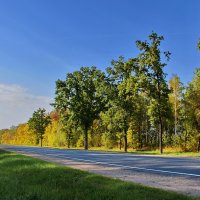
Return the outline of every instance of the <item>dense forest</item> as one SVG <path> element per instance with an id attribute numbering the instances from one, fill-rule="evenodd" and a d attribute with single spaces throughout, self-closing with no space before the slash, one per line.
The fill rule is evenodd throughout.
<path id="1" fill-rule="evenodd" d="M 146 150 L 159 149 L 161 154 L 165 148 L 173 148 L 182 151 L 200 151 L 200 67 L 195 70 L 193 78 L 190 83 L 186 86 L 182 83 L 179 76 L 174 74 L 168 82 L 166 79 L 165 66 L 170 58 L 171 52 L 161 50 L 161 44 L 164 38 L 153 32 L 146 41 L 136 41 L 136 45 L 140 52 L 138 56 L 127 60 L 123 56 L 111 62 L 111 67 L 107 67 L 105 73 L 96 67 L 83 67 L 79 70 L 72 73 L 68 73 L 65 80 L 56 80 L 55 102 L 52 105 L 55 110 L 50 113 L 46 113 L 45 109 L 40 108 L 34 112 L 28 122 L 9 129 L 0 130 L 0 143 L 9 144 L 38 145 L 74 148 L 104 147 L 108 149 L 117 148 L 125 150 L 132 149 Z M 200 41 L 197 45 L 197 49 L 200 50 Z"/>

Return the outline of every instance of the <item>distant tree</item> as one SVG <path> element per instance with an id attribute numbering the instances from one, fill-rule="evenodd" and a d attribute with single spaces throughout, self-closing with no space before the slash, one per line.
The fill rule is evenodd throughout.
<path id="1" fill-rule="evenodd" d="M 43 136 L 45 132 L 45 130 L 49 123 L 51 123 L 51 119 L 49 115 L 46 114 L 46 110 L 44 109 L 39 108 L 38 110 L 34 112 L 31 118 L 29 119 L 28 124 L 30 129 L 36 134 L 37 138 L 37 142 L 38 144 L 40 139 L 41 148 L 42 146 Z"/>
<path id="2" fill-rule="evenodd" d="M 180 131 L 180 135 L 179 146 L 185 151 L 186 151 L 190 148 L 188 148 L 188 144 L 191 144 L 192 132 L 192 122 L 194 118 L 193 114 L 193 110 L 189 101 L 190 94 L 190 90 L 189 87 L 186 87 L 186 92 L 185 92 L 182 94 L 181 103 L 180 102 L 181 107 L 179 111 L 179 117 Z"/>
<path id="3" fill-rule="evenodd" d="M 180 79 L 177 75 L 173 75 L 171 79 L 169 81 L 169 86 L 171 90 L 170 96 L 168 97 L 170 97 L 170 101 L 173 107 L 174 119 L 174 131 L 175 135 L 177 133 L 177 129 L 179 114 L 181 106 L 181 100 L 183 93 L 183 85 L 180 81 Z"/>
<path id="4" fill-rule="evenodd" d="M 134 140 L 132 143 L 132 145 L 140 149 L 141 149 L 145 146 L 144 145 L 148 146 L 149 134 L 148 134 L 150 126 L 149 125 L 149 118 L 147 114 L 148 111 L 149 99 L 145 92 L 138 92 L 134 101 L 134 109 L 133 114 L 131 119 L 131 123 L 132 137 Z M 137 144 L 134 144 L 135 143 Z"/>
<path id="5" fill-rule="evenodd" d="M 73 115 L 68 111 L 61 113 L 60 116 L 60 121 L 62 126 L 61 130 L 65 133 L 67 143 L 67 147 L 70 148 L 71 144 L 71 141 L 73 137 L 74 131 L 77 127 L 78 124 L 76 122 L 73 118 Z"/>
<path id="6" fill-rule="evenodd" d="M 68 73 L 65 81 L 58 80 L 56 83 L 56 92 L 55 103 L 53 104 L 58 111 L 63 112 L 70 111 L 72 116 L 74 120 L 78 121 L 78 122 L 84 131 L 84 146 L 87 151 L 88 147 L 88 132 L 94 120 L 98 118 L 101 111 L 105 110 L 106 101 L 104 88 L 105 78 L 105 74 L 99 70 L 95 67 L 87 68 L 89 67 L 83 67 L 78 71 L 72 73 Z"/>
<path id="7" fill-rule="evenodd" d="M 1 130 L 0 131 L 0 145 L 1 143 L 4 144 L 12 144 L 13 142 L 14 132 L 9 129 L 3 129 Z"/>
<path id="8" fill-rule="evenodd" d="M 128 126 L 129 124 L 124 121 L 124 119 L 126 116 L 126 115 L 123 109 L 115 104 L 113 103 L 112 105 L 106 112 L 102 113 L 101 114 L 102 125 L 105 127 L 104 137 L 104 142 L 105 146 L 109 148 L 119 145 L 120 151 L 122 147 L 122 143 L 124 143 L 124 151 L 127 151 L 127 130 L 125 126 L 129 127 Z M 123 142 L 121 141 L 124 140 Z"/>
<path id="9" fill-rule="evenodd" d="M 197 45 L 197 49 L 200 50 L 200 39 Z"/>
<path id="10" fill-rule="evenodd" d="M 160 49 L 160 45 L 162 40 L 164 40 L 164 36 L 158 36 L 154 31 L 149 37 L 150 43 L 147 41 L 137 41 L 136 43 L 138 47 L 142 52 L 139 56 L 140 69 L 142 73 L 141 72 L 141 77 L 145 77 L 146 74 L 146 78 L 143 78 L 145 82 L 145 90 L 148 94 L 148 95 L 151 99 L 151 104 L 149 108 L 149 112 L 151 119 L 151 121 L 155 124 L 159 125 L 159 141 L 160 153 L 164 152 L 163 151 L 163 141 L 164 121 L 168 114 L 167 112 L 168 110 L 168 97 L 169 91 L 167 83 L 165 79 L 167 75 L 163 72 L 163 68 L 167 65 L 166 64 L 161 62 L 161 57 L 162 53 Z M 170 53 L 168 52 L 164 52 L 164 55 L 168 60 L 170 56 Z"/>
<path id="11" fill-rule="evenodd" d="M 17 128 L 16 129 L 14 136 L 14 143 L 16 144 L 31 145 L 35 145 L 36 140 L 36 136 L 33 132 L 33 131 L 30 130 L 28 124 L 26 123 L 22 124 L 19 124 Z"/>
<path id="12" fill-rule="evenodd" d="M 194 78 L 193 79 L 189 85 L 186 92 L 187 98 L 187 100 L 190 106 L 190 121 L 193 133 L 194 131 L 196 132 L 195 136 L 196 134 L 197 145 L 196 149 L 199 153 L 200 149 L 200 100 L 200 68 L 197 68 L 195 72 Z"/>

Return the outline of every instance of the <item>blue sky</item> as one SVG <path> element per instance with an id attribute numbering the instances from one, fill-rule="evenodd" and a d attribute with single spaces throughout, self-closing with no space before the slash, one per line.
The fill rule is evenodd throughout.
<path id="1" fill-rule="evenodd" d="M 135 41 L 139 39 L 144 40 L 153 31 L 165 36 L 165 40 L 162 45 L 162 50 L 169 50 L 172 54 L 171 59 L 165 70 L 168 74 L 168 78 L 174 73 L 178 74 L 181 78 L 182 82 L 186 83 L 192 79 L 194 69 L 200 65 L 200 53 L 196 49 L 197 42 L 200 37 L 200 16 L 199 12 L 200 4 L 200 0 L 91 0 L 17 0 L 0 0 L 0 90 L 0 117 L 0 128 L 26 121 L 35 108 L 43 106 L 50 110 L 48 104 L 54 96 L 55 81 L 59 78 L 64 79 L 67 72 L 71 72 L 78 69 L 82 66 L 90 66 L 95 65 L 103 70 L 110 65 L 110 61 L 122 55 L 126 58 L 137 56 L 138 52 L 135 45 Z M 8 98 L 1 98 L 7 95 L 9 95 L 12 106 L 8 105 Z M 16 101 L 24 102 L 24 104 L 16 108 L 15 103 L 20 104 Z M 24 112 L 20 112 L 23 108 L 23 106 L 28 108 Z"/>

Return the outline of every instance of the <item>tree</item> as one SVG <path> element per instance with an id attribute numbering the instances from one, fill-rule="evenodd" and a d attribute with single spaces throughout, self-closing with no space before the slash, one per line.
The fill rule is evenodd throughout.
<path id="1" fill-rule="evenodd" d="M 27 123 L 23 124 L 19 124 L 14 134 L 14 143 L 16 144 L 31 145 L 35 145 L 36 140 L 36 136 L 33 132 L 32 130 L 31 132 Z"/>
<path id="2" fill-rule="evenodd" d="M 69 109 L 74 120 L 78 121 L 78 122 L 84 131 L 84 146 L 87 151 L 88 147 L 88 131 L 92 124 L 94 120 L 98 118 L 101 111 L 105 110 L 106 101 L 104 88 L 105 82 L 105 74 L 99 70 L 95 67 L 87 68 L 89 67 L 83 67 L 78 71 L 72 73 L 68 73 L 65 81 L 59 80 L 56 83 L 56 94 L 55 101 L 54 105 L 57 110 L 61 112 L 65 112 Z"/>
<path id="3" fill-rule="evenodd" d="M 100 116 L 101 116 L 102 125 L 104 129 L 103 138 L 103 143 L 106 147 L 111 148 L 115 146 L 117 146 L 118 141 L 118 137 L 117 133 L 120 132 L 124 131 L 120 129 L 122 127 L 120 126 L 121 122 L 120 117 L 121 116 L 117 115 L 118 107 L 117 108 L 114 104 L 113 106 L 109 108 L 106 112 L 102 112 Z M 121 136 L 119 139 L 119 145 L 121 151 L 122 142 L 121 141 Z"/>
<path id="4" fill-rule="evenodd" d="M 61 113 L 60 116 L 60 121 L 62 125 L 62 129 L 60 130 L 64 131 L 64 132 L 66 136 L 67 146 L 69 149 L 71 145 L 71 141 L 73 136 L 74 130 L 75 130 L 77 125 L 75 119 L 74 121 L 73 116 L 69 111 L 67 112 Z"/>
<path id="5" fill-rule="evenodd" d="M 173 107 L 174 119 L 174 132 L 176 135 L 177 131 L 177 128 L 179 115 L 181 104 L 181 100 L 183 93 L 183 85 L 180 81 L 180 79 L 177 75 L 173 75 L 171 79 L 169 81 L 169 86 L 172 92 L 171 91 L 169 98 L 170 96 L 170 101 Z"/>
<path id="6" fill-rule="evenodd" d="M 197 49 L 200 50 L 200 39 L 197 45 Z"/>
<path id="7" fill-rule="evenodd" d="M 149 136 L 148 138 L 149 126 L 149 118 L 147 114 L 149 102 L 149 100 L 147 96 L 144 92 L 138 92 L 136 93 L 136 97 L 134 100 L 134 111 L 131 120 L 132 139 L 134 139 L 134 143 L 137 143 L 135 144 L 131 144 L 137 148 L 142 149 L 145 143 L 146 147 L 148 144 Z"/>
<path id="8" fill-rule="evenodd" d="M 148 94 L 151 99 L 151 104 L 149 110 L 150 117 L 152 122 L 156 125 L 156 124 L 159 125 L 159 143 L 160 153 L 164 152 L 163 151 L 163 134 L 164 128 L 163 126 L 164 120 L 167 116 L 168 106 L 168 98 L 169 90 L 165 79 L 166 75 L 163 71 L 163 69 L 166 65 L 167 64 L 161 62 L 161 57 L 162 53 L 159 48 L 160 48 L 161 41 L 164 40 L 164 36 L 158 36 L 155 32 L 151 32 L 153 33 L 149 36 L 150 43 L 147 41 L 137 41 L 136 43 L 141 52 L 139 56 L 139 62 L 140 66 L 141 74 L 142 77 L 146 76 L 147 77 L 143 78 L 145 82 L 145 91 L 149 93 Z M 168 52 L 163 52 L 164 55 L 168 60 L 171 54 Z"/>
<path id="9" fill-rule="evenodd" d="M 200 68 L 197 68 L 195 72 L 195 73 L 194 77 L 192 81 L 189 85 L 186 92 L 187 96 L 187 100 L 190 106 L 190 122 L 192 125 L 193 132 L 195 130 L 196 130 L 197 140 L 197 148 L 196 148 L 199 153 L 200 149 L 200 100 L 199 102 L 200 96 Z"/>
<path id="10" fill-rule="evenodd" d="M 185 151 L 189 150 L 188 149 L 188 143 L 190 142 L 191 145 L 191 141 L 188 141 L 191 139 L 192 135 L 192 122 L 194 117 L 193 116 L 193 110 L 189 102 L 189 95 L 190 97 L 189 87 L 187 87 L 186 89 L 186 93 L 185 91 L 182 95 L 180 106 L 181 105 L 179 112 L 179 116 L 180 130 L 181 134 L 180 135 L 179 146 Z"/>
<path id="11" fill-rule="evenodd" d="M 118 123 L 119 129 L 123 130 L 124 144 L 124 151 L 127 152 L 128 143 L 127 140 L 127 133 L 129 128 L 131 117 L 133 114 L 134 106 L 134 102 L 136 95 L 135 86 L 136 88 L 136 78 L 132 75 L 136 72 L 134 71 L 137 67 L 137 60 L 135 59 L 131 59 L 127 62 L 125 62 L 123 57 L 119 57 L 119 60 L 115 61 L 113 59 L 112 64 L 112 69 L 111 67 L 107 68 L 107 72 L 109 76 L 111 88 L 110 93 L 110 107 L 115 106 L 115 111 L 116 111 L 115 115 L 117 115 L 118 121 L 121 121 Z"/>
<path id="12" fill-rule="evenodd" d="M 37 138 L 37 142 L 38 144 L 40 139 L 41 148 L 42 146 L 42 144 L 43 136 L 45 132 L 45 130 L 48 125 L 51 121 L 50 116 L 46 114 L 46 110 L 44 109 L 39 108 L 38 110 L 34 112 L 32 116 L 29 120 L 28 123 L 30 129 L 36 134 Z"/>

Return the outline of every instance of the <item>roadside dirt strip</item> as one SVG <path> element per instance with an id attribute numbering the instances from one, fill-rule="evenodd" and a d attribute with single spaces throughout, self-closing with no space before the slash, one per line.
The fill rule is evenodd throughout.
<path id="1" fill-rule="evenodd" d="M 86 171 L 102 175 L 127 181 L 133 182 L 148 186 L 174 191 L 188 195 L 195 196 L 200 196 L 200 177 L 196 176 L 189 176 L 173 174 L 163 173 L 150 173 L 147 171 L 136 169 L 129 169 L 123 168 L 119 166 L 110 166 L 105 164 L 99 163 L 94 163 L 79 161 L 75 159 L 70 159 L 59 157 L 54 157 L 47 155 L 43 155 L 36 153 L 32 153 L 23 151 L 19 151 L 15 150 L 15 152 L 36 158 L 55 163 L 71 167 L 77 169 Z M 10 149 L 5 149 L 8 150 Z"/>

